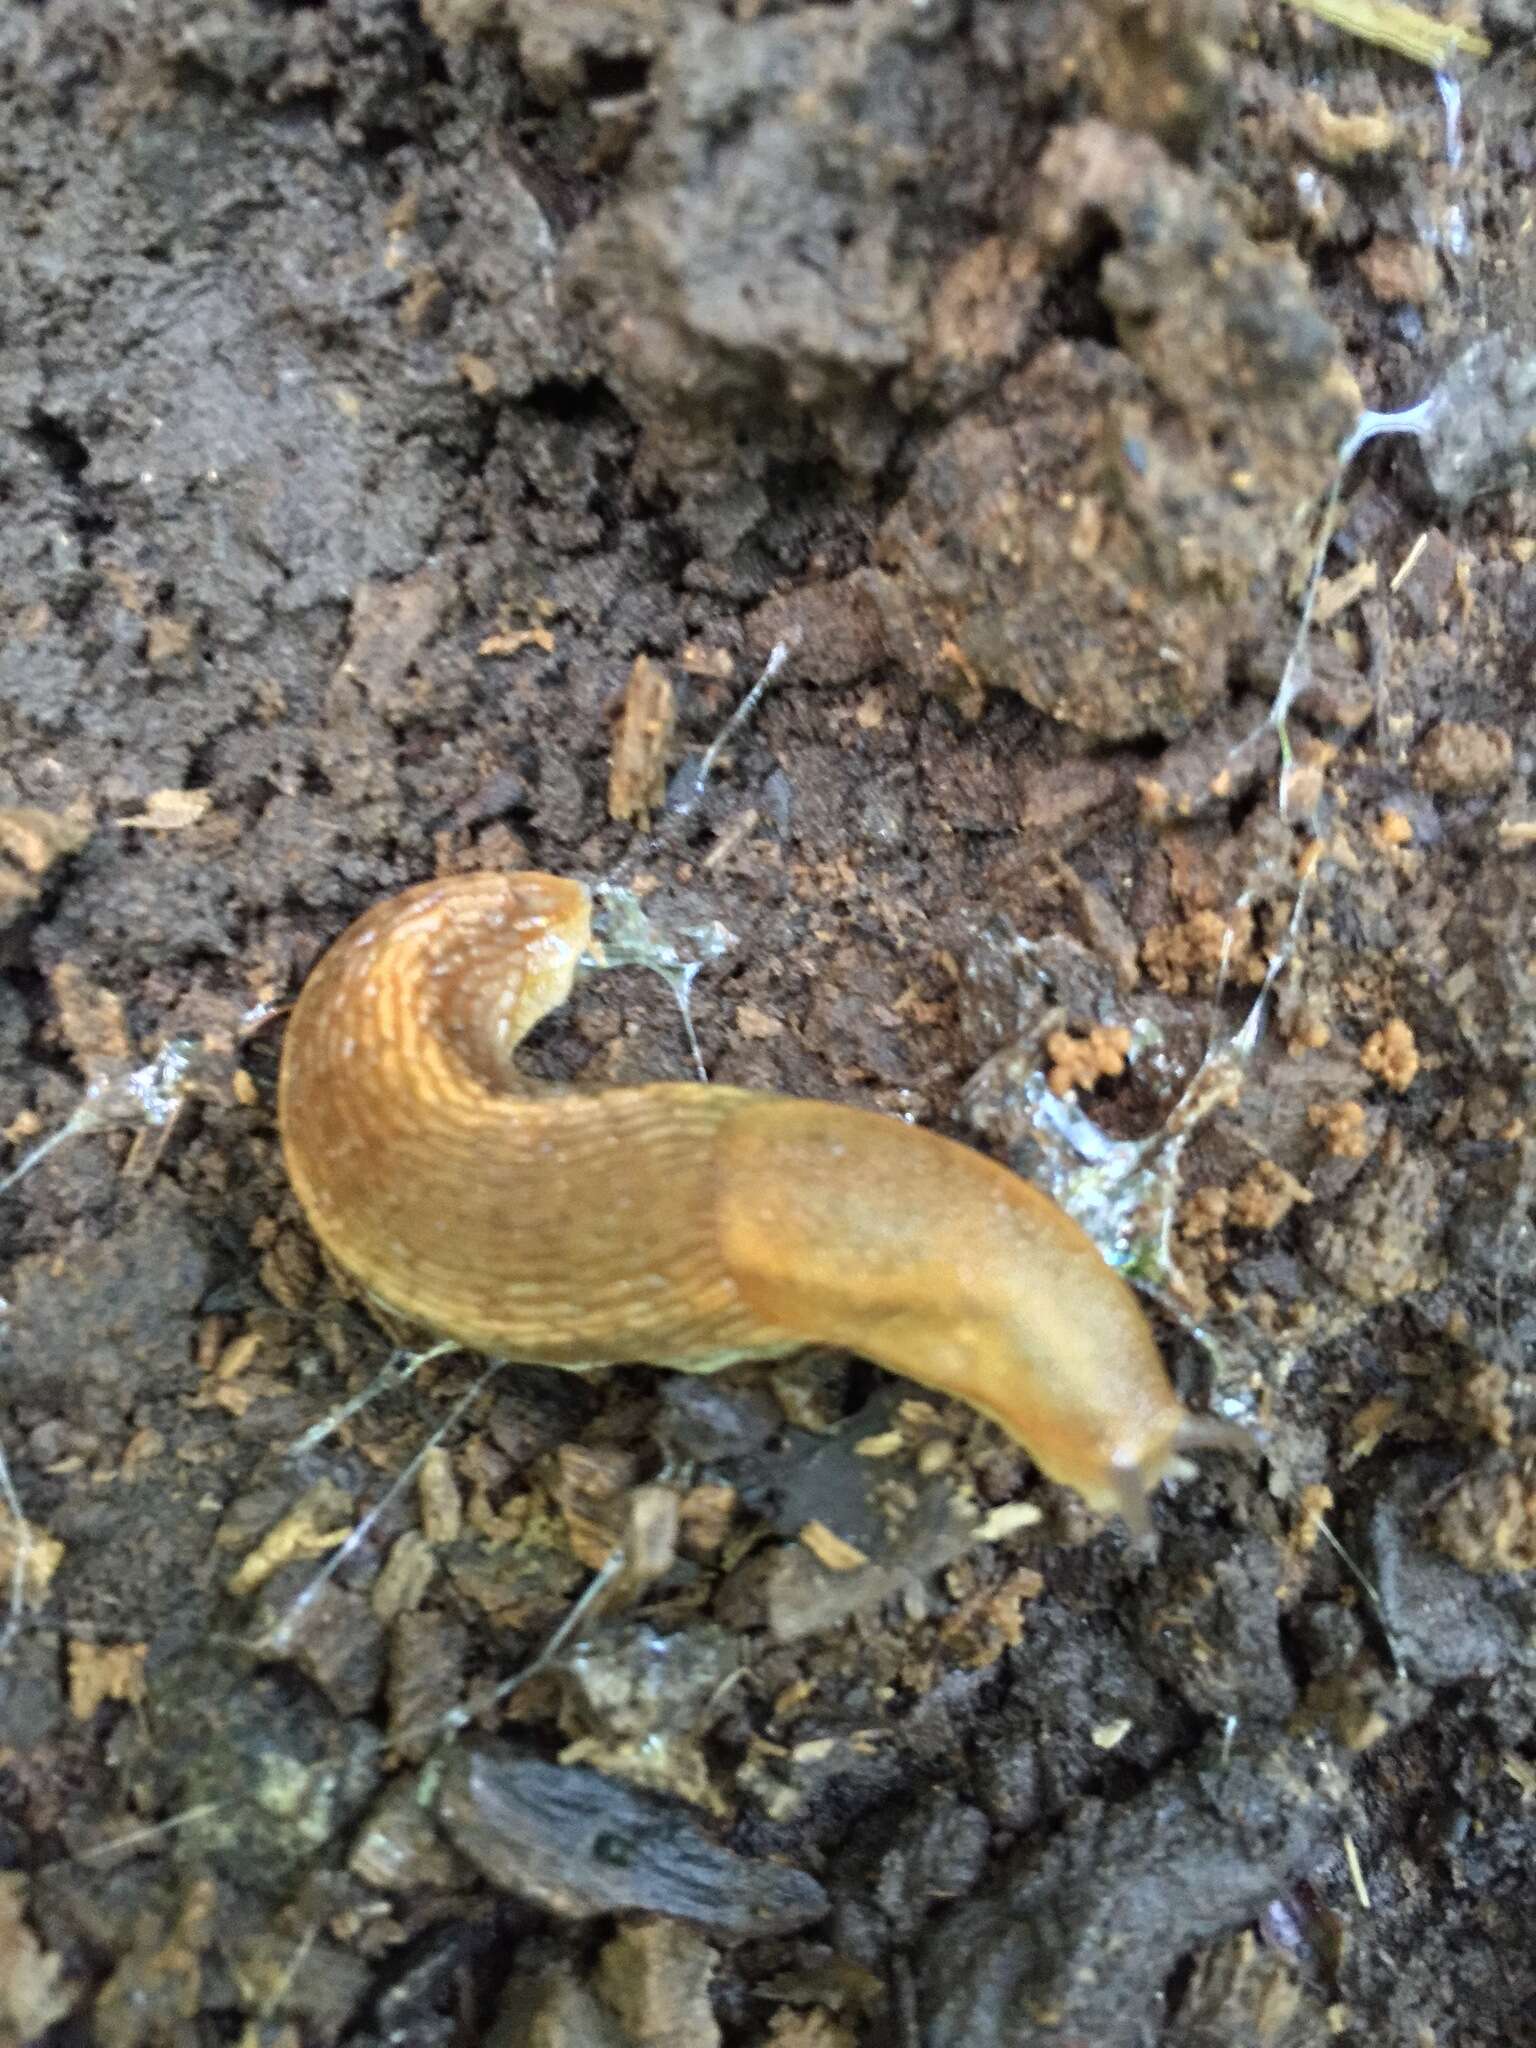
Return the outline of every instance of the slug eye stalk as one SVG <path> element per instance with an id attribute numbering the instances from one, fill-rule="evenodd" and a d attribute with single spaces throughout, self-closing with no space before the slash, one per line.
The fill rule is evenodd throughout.
<path id="1" fill-rule="evenodd" d="M 1233 1454 L 1255 1463 L 1262 1454 L 1262 1443 L 1255 1433 L 1243 1425 L 1212 1416 L 1183 1412 L 1162 1452 L 1144 1458 L 1113 1461 L 1115 1508 L 1134 1540 L 1151 1535 L 1150 1497 L 1165 1480 L 1192 1478 L 1196 1470 L 1187 1454 L 1209 1451 Z"/>

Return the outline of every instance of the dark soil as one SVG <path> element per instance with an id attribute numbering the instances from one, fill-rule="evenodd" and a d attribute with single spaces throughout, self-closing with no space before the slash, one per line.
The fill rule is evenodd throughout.
<path id="1" fill-rule="evenodd" d="M 1453 158 L 1431 74 L 1273 0 L 561 0 L 15 0 L 0 13 L 0 1115 L 14 1162 L 91 1098 L 95 1121 L 2 1195 L 0 1436 L 30 1536 L 0 1538 L 14 1599 L 0 1680 L 0 2043 L 554 2048 L 1499 2045 L 1529 2037 L 1536 1821 L 1536 694 L 1536 159 L 1527 14 L 1490 3 Z M 322 1267 L 282 1174 L 272 1118 L 280 1007 L 353 914 L 409 881 L 488 864 L 628 883 L 664 930 L 722 922 L 736 941 L 695 983 L 694 1020 L 712 1078 L 890 1109 L 1002 1152 L 1095 1214 L 1053 1135 L 1051 1073 L 1114 1142 L 1154 1135 L 1284 956 L 1262 1027 L 1117 1246 L 1158 1289 L 1159 1334 L 1181 1389 L 1267 1431 L 1256 1467 L 1216 1458 L 1158 1502 L 1155 1555 L 1048 1485 L 988 1424 L 840 1357 L 690 1379 L 638 1369 L 588 1380 L 443 1356 L 321 1435 L 394 1344 Z M 791 659 L 704 789 L 642 830 L 609 814 L 609 761 L 638 655 L 675 688 L 674 792 L 780 640 Z M 599 1083 L 688 1073 L 677 1008 L 659 977 L 594 977 L 533 1051 L 544 1075 Z M 1270 713 L 1340 444 L 1358 416 L 1438 394 L 1421 438 L 1377 439 L 1348 469 L 1282 772 Z M 554 1661 L 499 1703 L 613 1550 L 669 1515 L 678 1540 L 604 1589 Z M 324 1583 L 322 1561 L 370 1509 L 380 1511 Z M 1093 1062 L 1128 1030 L 1124 1072 Z"/>

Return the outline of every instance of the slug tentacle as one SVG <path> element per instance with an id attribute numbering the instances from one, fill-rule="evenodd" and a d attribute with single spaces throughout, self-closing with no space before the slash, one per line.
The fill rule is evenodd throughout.
<path id="1" fill-rule="evenodd" d="M 1144 1523 L 1146 1497 L 1189 1449 L 1237 1447 L 1235 1426 L 1188 1415 L 1174 1395 L 1139 1303 L 1081 1230 L 1038 1190 L 969 1148 L 872 1112 L 694 1083 L 551 1093 L 520 1084 L 511 1056 L 529 1029 L 565 1000 L 590 934 L 590 896 L 580 884 L 541 874 L 476 874 L 418 886 L 368 912 L 324 956 L 300 994 L 284 1045 L 278 1119 L 290 1179 L 329 1254 L 386 1306 L 462 1343 L 511 1359 L 571 1366 L 644 1361 L 706 1372 L 739 1357 L 780 1355 L 812 1342 L 835 1343 L 972 1404 L 1094 1505 Z"/>

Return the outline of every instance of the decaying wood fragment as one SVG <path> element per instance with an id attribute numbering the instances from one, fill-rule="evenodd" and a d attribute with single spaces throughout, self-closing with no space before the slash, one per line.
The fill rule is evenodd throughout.
<path id="1" fill-rule="evenodd" d="M 664 799 L 666 765 L 676 719 L 675 695 L 668 675 L 645 655 L 639 655 L 632 666 L 611 757 L 608 799 L 609 816 L 648 829 L 652 812 Z"/>

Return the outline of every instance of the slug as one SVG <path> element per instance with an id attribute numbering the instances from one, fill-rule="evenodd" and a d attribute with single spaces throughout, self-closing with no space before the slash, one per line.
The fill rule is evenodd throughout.
<path id="1" fill-rule="evenodd" d="M 540 873 L 479 873 L 418 885 L 366 912 L 323 956 L 301 991 L 286 1034 L 279 1079 L 279 1133 L 292 1186 L 326 1253 L 385 1307 L 463 1345 L 504 1359 L 575 1368 L 643 1361 L 698 1373 L 823 1342 L 969 1403 L 1016 1439 L 1045 1473 L 1141 1531 L 1149 1494 L 1195 1447 L 1252 1448 L 1246 1432 L 1181 1406 L 1135 1295 L 1065 1212 L 1013 1172 L 962 1145 L 879 1113 L 698 1082 L 556 1091 L 520 1080 L 511 1057 L 525 1034 L 566 999 L 590 937 L 591 897 L 580 883 Z"/>

